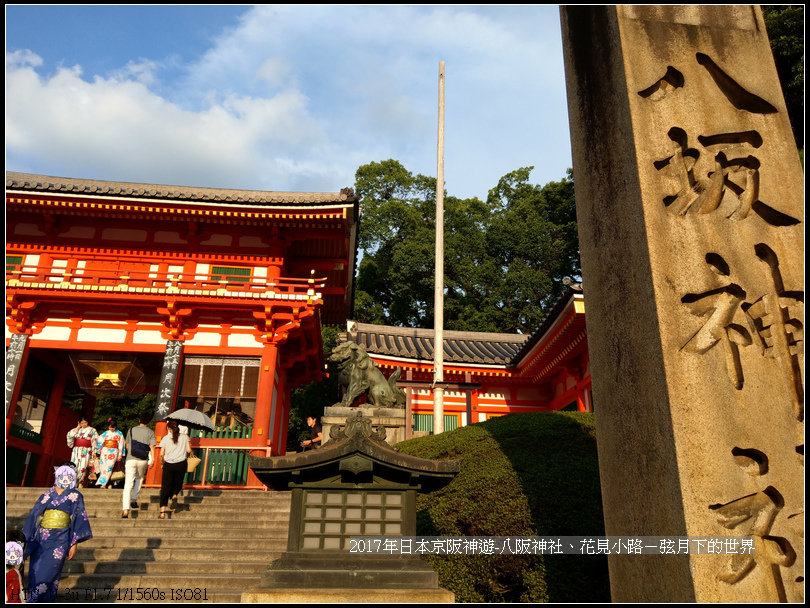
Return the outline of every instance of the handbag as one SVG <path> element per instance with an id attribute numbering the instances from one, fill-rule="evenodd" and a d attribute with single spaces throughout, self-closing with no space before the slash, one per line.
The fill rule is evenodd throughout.
<path id="1" fill-rule="evenodd" d="M 131 455 L 136 458 L 140 460 L 148 460 L 150 453 L 150 446 L 147 444 L 131 438 Z"/>
<path id="2" fill-rule="evenodd" d="M 124 480 L 126 476 L 122 463 L 120 461 L 116 463 L 114 469 L 109 478 L 109 482 L 115 482 Z"/>
<path id="3" fill-rule="evenodd" d="M 187 473 L 193 473 L 196 469 L 199 464 L 200 464 L 201 460 L 199 457 L 191 455 L 187 459 Z"/>

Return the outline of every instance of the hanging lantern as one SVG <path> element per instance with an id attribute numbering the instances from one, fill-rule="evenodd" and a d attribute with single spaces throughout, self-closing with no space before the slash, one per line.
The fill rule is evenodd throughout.
<path id="1" fill-rule="evenodd" d="M 71 362 L 74 368 L 79 386 L 84 391 L 92 395 L 130 395 L 143 393 L 146 385 L 145 375 L 140 366 L 135 355 L 94 353 L 79 353 L 70 355 Z"/>

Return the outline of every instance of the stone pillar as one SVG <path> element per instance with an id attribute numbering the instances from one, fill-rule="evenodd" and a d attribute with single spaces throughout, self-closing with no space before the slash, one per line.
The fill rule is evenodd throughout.
<path id="1" fill-rule="evenodd" d="M 563 7 L 562 20 L 584 289 L 588 305 L 588 335 L 606 529 L 607 535 L 754 536 L 755 555 L 610 556 L 609 561 L 613 602 L 762 602 L 803 601 L 803 176 L 760 10 L 757 6 L 626 6 L 618 7 Z"/>

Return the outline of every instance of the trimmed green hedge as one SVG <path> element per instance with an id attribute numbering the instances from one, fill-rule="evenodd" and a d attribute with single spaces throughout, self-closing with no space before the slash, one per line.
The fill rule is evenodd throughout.
<path id="1" fill-rule="evenodd" d="M 446 489 L 418 498 L 417 535 L 428 536 L 574 536 L 604 535 L 604 528 L 593 418 L 592 414 L 575 412 L 513 414 L 438 435 L 415 439 L 397 444 L 396 450 L 429 459 L 463 458 L 460 475 Z M 458 602 L 610 602 L 606 556 L 593 555 L 426 556 L 438 574 L 441 586 L 454 592 Z"/>

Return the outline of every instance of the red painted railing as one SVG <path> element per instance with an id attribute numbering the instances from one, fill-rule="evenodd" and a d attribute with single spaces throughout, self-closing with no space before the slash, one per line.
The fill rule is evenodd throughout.
<path id="1" fill-rule="evenodd" d="M 193 273 L 169 272 L 130 269 L 64 268 L 49 266 L 39 266 L 6 264 L 6 288 L 25 288 L 57 290 L 119 291 L 133 293 L 176 293 L 186 295 L 215 296 L 227 295 L 251 297 L 255 294 L 274 294 L 282 297 L 311 296 L 325 287 L 326 278 L 315 278 L 313 270 L 309 279 L 283 277 L 235 276 L 214 280 L 211 276 Z"/>

